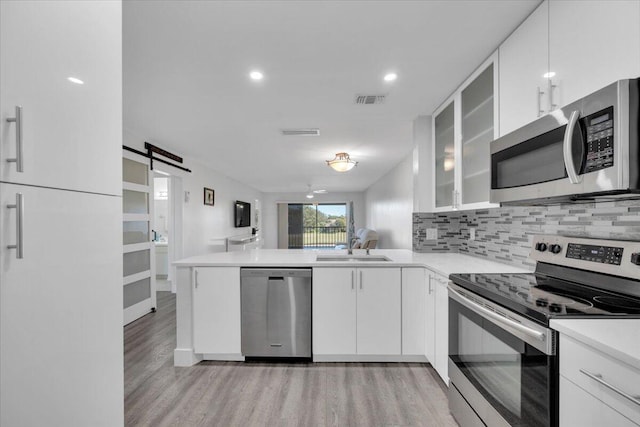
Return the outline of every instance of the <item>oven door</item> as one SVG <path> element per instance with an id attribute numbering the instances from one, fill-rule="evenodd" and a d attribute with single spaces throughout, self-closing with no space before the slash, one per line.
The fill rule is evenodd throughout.
<path id="1" fill-rule="evenodd" d="M 449 351 L 450 399 L 451 412 L 462 427 L 480 425 L 479 420 L 489 426 L 517 426 L 521 427 L 546 426 L 557 426 L 557 359 L 554 354 L 554 332 L 519 316 L 504 313 L 505 309 L 453 284 L 449 288 Z"/>

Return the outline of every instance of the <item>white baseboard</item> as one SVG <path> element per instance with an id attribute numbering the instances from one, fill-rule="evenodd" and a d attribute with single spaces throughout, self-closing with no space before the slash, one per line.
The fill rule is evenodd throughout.
<path id="1" fill-rule="evenodd" d="M 245 357 L 241 354 L 203 354 L 203 360 L 222 361 L 244 361 Z"/>
<path id="2" fill-rule="evenodd" d="M 417 355 L 313 355 L 313 362 L 366 362 L 373 363 L 377 362 L 384 363 L 395 363 L 399 362 L 412 363 L 428 363 L 428 362 L 425 356 Z"/>
<path id="3" fill-rule="evenodd" d="M 192 348 L 181 348 L 183 349 L 176 348 L 174 351 L 174 366 L 181 367 L 189 367 L 194 365 L 198 363 L 202 360 L 202 355 L 195 354 Z"/>
<path id="4" fill-rule="evenodd" d="M 157 282 L 156 280 L 156 291 L 172 291 L 172 286 L 171 282 L 167 281 L 162 281 L 158 280 Z"/>

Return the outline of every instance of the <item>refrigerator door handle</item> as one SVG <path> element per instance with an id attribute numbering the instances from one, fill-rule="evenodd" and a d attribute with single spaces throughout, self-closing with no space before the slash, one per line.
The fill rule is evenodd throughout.
<path id="1" fill-rule="evenodd" d="M 16 193 L 16 203 L 7 205 L 7 208 L 12 209 L 16 209 L 16 244 L 7 246 L 8 249 L 16 249 L 16 259 L 23 259 L 24 237 L 23 231 L 24 217 L 24 198 L 22 193 Z"/>

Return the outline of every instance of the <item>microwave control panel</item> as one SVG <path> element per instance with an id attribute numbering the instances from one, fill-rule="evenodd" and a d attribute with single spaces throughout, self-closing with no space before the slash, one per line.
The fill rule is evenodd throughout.
<path id="1" fill-rule="evenodd" d="M 613 106 L 606 109 L 590 115 L 583 119 L 586 128 L 587 146 L 587 152 L 586 161 L 583 173 L 588 173 L 613 166 L 614 162 L 613 158 L 614 154 L 613 111 Z"/>

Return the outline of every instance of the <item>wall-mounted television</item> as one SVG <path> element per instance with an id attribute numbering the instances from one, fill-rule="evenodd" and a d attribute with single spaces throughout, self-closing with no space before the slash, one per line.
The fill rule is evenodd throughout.
<path id="1" fill-rule="evenodd" d="M 235 202 L 234 217 L 235 227 L 249 227 L 251 224 L 251 204 L 246 202 L 237 201 Z"/>

